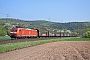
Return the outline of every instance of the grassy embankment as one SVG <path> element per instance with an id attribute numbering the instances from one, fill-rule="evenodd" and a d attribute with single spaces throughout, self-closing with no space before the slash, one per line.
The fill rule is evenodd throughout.
<path id="1" fill-rule="evenodd" d="M 3 52 L 14 50 L 26 47 L 33 46 L 37 45 L 51 42 L 64 41 L 90 41 L 90 38 L 60 38 L 62 39 L 58 38 L 56 39 L 44 40 L 35 41 L 25 42 L 12 43 L 6 44 L 0 44 L 0 53 Z"/>
<path id="2" fill-rule="evenodd" d="M 9 40 L 12 39 L 8 36 L 0 36 L 0 40 Z"/>

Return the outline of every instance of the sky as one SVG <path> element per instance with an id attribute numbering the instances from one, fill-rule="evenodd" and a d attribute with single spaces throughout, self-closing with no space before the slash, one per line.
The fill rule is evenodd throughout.
<path id="1" fill-rule="evenodd" d="M 11 18 L 13 18 L 25 20 L 44 20 L 56 22 L 62 22 L 60 23 L 65 22 L 84 22 L 89 21 L 90 23 L 90 0 L 0 0 L 0 18 L 8 18 L 6 17 Z"/>

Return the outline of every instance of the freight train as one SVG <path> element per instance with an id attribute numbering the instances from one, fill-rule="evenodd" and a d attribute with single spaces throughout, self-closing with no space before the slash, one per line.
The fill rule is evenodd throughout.
<path id="1" fill-rule="evenodd" d="M 10 37 L 13 38 L 17 39 L 18 38 L 35 38 L 39 37 L 37 38 L 46 37 L 73 37 L 78 36 L 76 34 L 72 34 L 68 32 L 58 32 L 46 30 L 42 30 L 34 29 L 20 28 L 12 28 L 10 31 Z"/>

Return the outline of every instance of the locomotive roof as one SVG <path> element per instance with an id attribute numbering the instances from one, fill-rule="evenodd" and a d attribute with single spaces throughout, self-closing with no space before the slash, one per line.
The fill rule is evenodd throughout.
<path id="1" fill-rule="evenodd" d="M 24 28 L 21 29 L 30 30 L 36 30 L 36 29 Z"/>
<path id="2" fill-rule="evenodd" d="M 12 29 L 20 29 L 31 30 L 36 30 L 38 29 L 34 29 L 26 28 L 19 28 L 21 27 L 17 28 L 13 27 Z"/>

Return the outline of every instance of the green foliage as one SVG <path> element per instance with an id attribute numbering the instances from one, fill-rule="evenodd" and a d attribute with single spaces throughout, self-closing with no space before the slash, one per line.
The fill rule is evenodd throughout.
<path id="1" fill-rule="evenodd" d="M 10 35 L 10 26 L 8 22 L 6 20 L 0 19 L 0 36 Z"/>
<path id="2" fill-rule="evenodd" d="M 4 27 L 0 26 L 0 36 L 10 35 L 9 34 L 10 30 L 5 29 Z"/>
<path id="3" fill-rule="evenodd" d="M 88 38 L 90 38 L 90 28 L 86 28 L 85 33 L 84 32 L 83 37 Z"/>
<path id="4" fill-rule="evenodd" d="M 55 30 L 53 29 L 61 30 L 63 29 L 66 30 L 64 29 L 69 30 L 74 30 L 83 29 L 90 28 L 90 22 L 76 22 L 62 23 L 53 22 L 42 20 L 31 21 L 27 21 L 16 19 L 9 18 L 8 18 L 1 19 L 5 22 L 8 22 L 12 25 L 24 27 L 31 28 L 39 29 L 43 29 L 48 30 L 46 29 Z"/>
<path id="5" fill-rule="evenodd" d="M 0 36 L 0 40 L 9 40 L 12 39 L 8 36 Z"/>
<path id="6" fill-rule="evenodd" d="M 6 31 L 1 25 L 0 27 L 0 36 L 2 36 L 6 35 Z"/>
<path id="7" fill-rule="evenodd" d="M 90 31 L 88 31 L 84 33 L 83 36 L 83 37 L 88 38 L 90 38 Z"/>
<path id="8" fill-rule="evenodd" d="M 90 31 L 90 28 L 86 28 L 86 31 Z"/>

